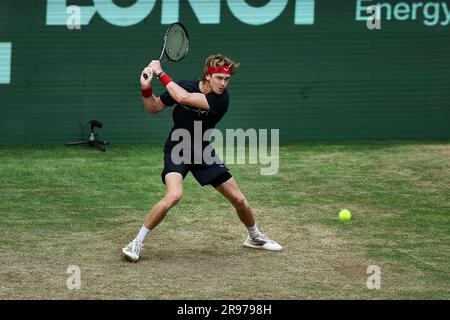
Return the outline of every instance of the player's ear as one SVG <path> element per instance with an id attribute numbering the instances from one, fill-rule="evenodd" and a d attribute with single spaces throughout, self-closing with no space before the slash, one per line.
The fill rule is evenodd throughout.
<path id="1" fill-rule="evenodd" d="M 211 78 L 211 74 L 206 74 L 205 77 L 205 78 L 208 82 Z"/>

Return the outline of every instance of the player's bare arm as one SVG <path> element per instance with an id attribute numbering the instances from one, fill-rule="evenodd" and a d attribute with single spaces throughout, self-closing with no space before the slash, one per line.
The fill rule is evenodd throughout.
<path id="1" fill-rule="evenodd" d="M 152 86 L 151 82 L 153 77 L 153 71 L 151 67 L 146 67 L 141 74 L 140 79 L 142 92 L 143 92 L 143 99 L 144 106 L 150 115 L 156 114 L 162 110 L 166 107 L 162 102 L 159 97 L 156 97 L 152 92 Z M 144 78 L 143 74 L 147 74 L 147 79 Z M 149 94 L 145 94 L 146 91 Z"/>
<path id="2" fill-rule="evenodd" d="M 204 93 L 190 93 L 173 81 L 167 84 L 166 89 L 169 93 L 172 98 L 178 103 L 184 105 L 202 109 L 206 110 L 210 109 L 209 105 Z M 153 73 L 158 75 L 163 71 L 159 60 L 154 60 L 148 65 L 153 71 Z"/>

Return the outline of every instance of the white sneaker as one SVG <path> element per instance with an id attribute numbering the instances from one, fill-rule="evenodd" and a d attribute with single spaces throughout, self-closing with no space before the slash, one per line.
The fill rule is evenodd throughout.
<path id="1" fill-rule="evenodd" d="M 133 262 L 137 262 L 139 258 L 139 256 L 143 248 L 143 243 L 137 239 L 134 239 L 134 240 L 127 245 L 127 246 L 122 249 L 122 251 L 124 254 L 128 259 L 129 260 Z"/>
<path id="2" fill-rule="evenodd" d="M 247 238 L 244 242 L 243 245 L 247 247 L 259 249 L 269 250 L 272 251 L 278 251 L 282 250 L 282 246 L 280 245 L 276 242 L 270 239 L 265 235 L 261 234 L 256 237 L 252 239 L 249 235 Z"/>

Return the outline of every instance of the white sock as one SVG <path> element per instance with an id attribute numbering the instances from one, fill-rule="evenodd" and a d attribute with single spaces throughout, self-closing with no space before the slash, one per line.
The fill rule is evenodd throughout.
<path id="1" fill-rule="evenodd" d="M 140 230 L 137 236 L 136 235 L 136 239 L 140 240 L 140 242 L 144 242 L 145 239 L 147 235 L 150 231 L 149 229 L 148 229 L 143 225 Z"/>
<path id="2" fill-rule="evenodd" d="M 252 227 L 248 227 L 249 235 L 251 238 L 254 238 L 261 234 L 261 233 L 258 228 L 256 224 Z"/>

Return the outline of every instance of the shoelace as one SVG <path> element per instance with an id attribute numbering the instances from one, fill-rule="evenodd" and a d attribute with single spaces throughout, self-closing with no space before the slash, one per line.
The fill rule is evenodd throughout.
<path id="1" fill-rule="evenodd" d="M 251 239 L 255 242 L 264 243 L 271 241 L 270 240 L 266 235 L 261 233 L 261 234 L 257 236 L 258 237 Z"/>
<path id="2" fill-rule="evenodd" d="M 136 254 L 140 254 L 141 251 L 143 246 L 142 244 L 136 241 L 134 241 L 132 247 L 132 251 L 138 253 Z"/>
<path id="3" fill-rule="evenodd" d="M 268 237 L 264 234 L 260 233 L 262 234 L 260 234 L 255 238 L 263 239 L 264 240 L 268 240 Z"/>

